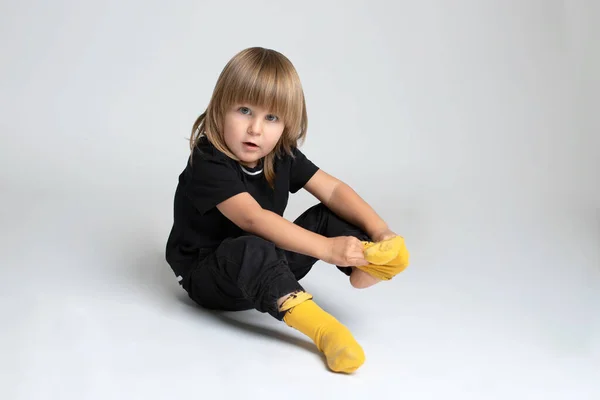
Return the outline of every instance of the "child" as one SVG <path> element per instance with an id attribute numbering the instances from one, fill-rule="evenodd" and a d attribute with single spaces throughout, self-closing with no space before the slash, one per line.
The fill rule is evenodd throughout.
<path id="1" fill-rule="evenodd" d="M 310 337 L 325 356 L 330 370 L 351 373 L 362 365 L 365 358 L 363 350 L 346 327 L 318 306 L 299 283 L 317 261 L 322 260 L 333 265 L 350 277 L 350 283 L 356 288 L 366 288 L 403 270 L 407 264 L 407 253 L 399 239 L 379 216 L 349 186 L 318 168 L 297 148 L 307 132 L 307 116 L 303 90 L 295 69 L 288 59 L 277 51 L 261 48 L 249 48 L 235 55 L 222 70 L 207 109 L 194 123 L 190 144 L 191 153 L 186 167 L 180 175 L 174 201 L 174 223 L 166 246 L 166 259 L 191 299 L 206 308 L 231 311 L 253 309 L 268 313 Z M 282 217 L 290 195 L 303 187 L 321 202 L 305 211 L 293 224 Z"/>

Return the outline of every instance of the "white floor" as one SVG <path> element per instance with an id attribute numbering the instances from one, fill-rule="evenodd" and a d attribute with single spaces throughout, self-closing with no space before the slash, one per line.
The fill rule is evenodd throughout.
<path id="1" fill-rule="evenodd" d="M 392 281 L 364 291 L 354 290 L 336 269 L 321 262 L 303 282 L 320 304 L 349 326 L 366 351 L 367 363 L 351 377 L 330 373 L 309 340 L 260 312 L 211 313 L 194 306 L 178 286 L 162 255 L 171 216 L 158 210 L 171 206 L 169 196 L 146 193 L 148 201 L 126 193 L 71 193 L 62 197 L 35 191 L 3 194 L 0 267 L 2 330 L 0 391 L 3 399 L 89 399 L 254 398 L 363 398 L 370 395 L 377 398 L 550 399 L 597 399 L 600 394 L 600 280 L 598 244 L 600 240 L 597 221 L 586 215 L 502 213 L 492 218 L 481 206 L 453 215 L 451 205 L 428 209 L 427 203 L 416 213 L 394 216 L 393 224 L 401 226 L 413 255 L 411 267 Z M 309 202 L 301 196 L 289 213 L 296 213 Z M 132 200 L 131 207 L 114 202 L 116 198 Z"/>

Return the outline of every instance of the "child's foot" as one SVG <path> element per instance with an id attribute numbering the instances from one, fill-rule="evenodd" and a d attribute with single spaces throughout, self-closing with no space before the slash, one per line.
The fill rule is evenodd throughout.
<path id="1" fill-rule="evenodd" d="M 365 258 L 370 264 L 366 266 L 356 266 L 361 270 L 383 280 L 389 280 L 407 268 L 409 261 L 409 253 L 405 245 L 404 239 L 399 235 L 390 239 L 375 243 L 371 242 L 363 242 Z"/>
<path id="2" fill-rule="evenodd" d="M 329 368 L 336 372 L 351 373 L 357 370 L 365 361 L 365 355 L 363 350 L 346 327 L 322 309 L 312 300 L 310 295 L 305 294 L 309 299 L 304 298 L 299 300 L 292 298 L 282 304 L 282 310 L 287 310 L 284 319 L 286 324 L 298 330 L 311 338 L 319 350 L 325 355 Z M 286 304 L 289 300 L 291 304 Z"/>
<path id="3" fill-rule="evenodd" d="M 401 246 L 401 237 L 397 236 L 380 242 L 363 242 L 363 247 L 365 258 L 368 261 L 372 264 L 379 265 L 385 265 L 397 256 Z"/>

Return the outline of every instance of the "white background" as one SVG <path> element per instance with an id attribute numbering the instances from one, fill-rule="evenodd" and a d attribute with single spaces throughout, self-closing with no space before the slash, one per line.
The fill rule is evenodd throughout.
<path id="1" fill-rule="evenodd" d="M 600 98 L 600 7 L 596 1 L 521 0 L 505 1 L 229 1 L 225 2 L 167 1 L 37 1 L 3 1 L 0 6 L 0 300 L 0 397 L 6 399 L 340 398 L 471 399 L 600 399 Z M 367 363 L 353 376 L 330 374 L 308 338 L 258 311 L 216 314 L 195 307 L 179 288 L 163 256 L 172 219 L 172 201 L 178 175 L 186 163 L 191 125 L 207 104 L 220 70 L 235 53 L 249 46 L 273 47 L 290 58 L 301 76 L 308 104 L 309 132 L 303 151 L 321 168 L 352 185 L 408 242 L 412 266 L 393 280 L 363 291 L 355 290 L 334 267 L 320 262 L 303 282 L 318 303 L 347 325 L 366 351 Z M 314 202 L 305 192 L 293 197 L 286 216 L 293 219 Z"/>

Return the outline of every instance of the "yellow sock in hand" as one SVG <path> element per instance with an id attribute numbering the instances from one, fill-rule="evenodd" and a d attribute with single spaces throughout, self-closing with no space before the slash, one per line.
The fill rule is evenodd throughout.
<path id="1" fill-rule="evenodd" d="M 364 266 L 358 266 L 356 267 L 382 280 L 389 280 L 406 269 L 409 263 L 409 253 L 405 245 L 404 239 L 399 235 L 394 237 L 377 243 L 369 242 L 363 242 L 365 258 L 371 264 Z"/>
<path id="2" fill-rule="evenodd" d="M 312 296 L 304 292 L 290 296 L 281 306 L 279 310 L 286 311 L 284 320 L 287 325 L 296 329 L 311 338 L 319 350 L 325 355 L 329 368 L 336 372 L 353 373 L 365 362 L 365 355 L 363 349 L 356 341 L 348 329 L 331 315 L 323 310 L 312 300 Z"/>

